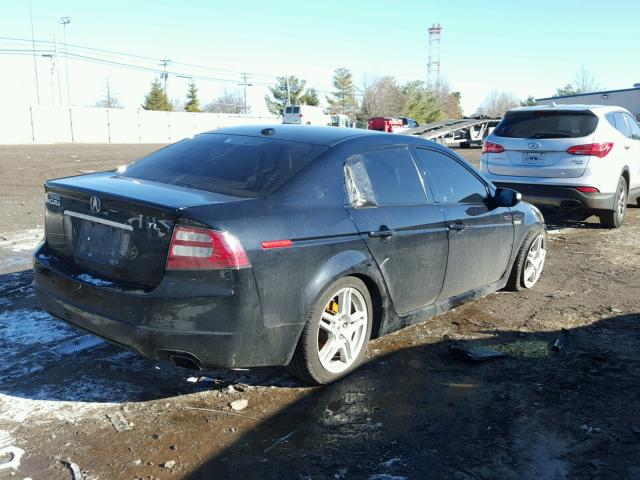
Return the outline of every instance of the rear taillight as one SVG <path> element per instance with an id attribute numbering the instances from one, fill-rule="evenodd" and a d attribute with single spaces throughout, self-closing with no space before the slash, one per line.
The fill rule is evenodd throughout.
<path id="1" fill-rule="evenodd" d="M 582 193 L 599 193 L 599 190 L 596 188 L 594 187 L 583 186 L 579 187 L 575 187 L 576 190 Z"/>
<path id="2" fill-rule="evenodd" d="M 483 143 L 483 148 L 482 153 L 502 153 L 505 151 L 504 147 L 499 144 L 493 142 L 485 141 Z"/>
<path id="3" fill-rule="evenodd" d="M 612 149 L 614 144 L 611 142 L 605 142 L 601 143 L 596 143 L 580 145 L 573 146 L 567 149 L 567 153 L 574 155 L 586 155 L 595 156 L 601 158 L 605 157 Z"/>
<path id="4" fill-rule="evenodd" d="M 177 226 L 174 230 L 167 260 L 166 269 L 171 270 L 200 269 L 236 269 L 249 267 L 250 263 L 239 240 L 228 232 L 182 226 Z"/>

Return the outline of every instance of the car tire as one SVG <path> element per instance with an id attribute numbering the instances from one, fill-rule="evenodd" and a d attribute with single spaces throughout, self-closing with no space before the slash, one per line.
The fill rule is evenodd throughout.
<path id="1" fill-rule="evenodd" d="M 606 228 L 620 228 L 624 222 L 625 217 L 628 192 L 628 187 L 625 178 L 621 176 L 618 183 L 615 196 L 613 210 L 602 212 L 599 215 L 601 225 Z"/>
<path id="2" fill-rule="evenodd" d="M 471 147 L 471 143 L 469 142 L 461 142 L 460 144 L 460 148 L 463 149 L 470 149 Z"/>
<path id="3" fill-rule="evenodd" d="M 541 226 L 535 226 L 528 232 L 523 241 L 514 262 L 511 273 L 506 286 L 508 290 L 516 291 L 520 291 L 532 288 L 537 284 L 543 269 L 546 256 L 546 244 L 547 240 L 546 231 Z M 532 272 L 531 268 L 535 269 Z"/>
<path id="4" fill-rule="evenodd" d="M 359 278 L 348 276 L 338 280 L 325 289 L 311 310 L 288 368 L 292 375 L 309 384 L 328 384 L 345 376 L 355 369 L 362 361 L 366 353 L 368 342 L 371 334 L 373 315 L 371 298 L 366 286 Z M 339 349 L 332 354 L 334 347 Z"/>

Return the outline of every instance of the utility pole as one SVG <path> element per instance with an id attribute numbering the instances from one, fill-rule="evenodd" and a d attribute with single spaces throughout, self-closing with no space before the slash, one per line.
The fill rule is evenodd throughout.
<path id="1" fill-rule="evenodd" d="M 55 103 L 54 86 L 54 73 L 56 66 L 55 62 L 54 55 L 50 54 L 43 54 L 40 56 L 51 59 L 50 60 L 50 79 L 51 99 L 51 103 L 52 107 Z"/>
<path id="2" fill-rule="evenodd" d="M 173 60 L 164 58 L 160 61 L 162 62 L 158 64 L 163 67 L 163 73 L 161 74 L 161 78 L 163 78 L 164 82 L 164 92 L 166 96 L 167 94 L 167 80 L 168 78 L 167 67 L 171 62 Z"/>
<path id="3" fill-rule="evenodd" d="M 248 112 L 247 105 L 247 86 L 253 86 L 253 84 L 247 82 L 248 78 L 248 74 L 247 73 L 243 73 L 240 75 L 244 78 L 242 82 L 237 85 L 239 85 L 244 87 L 244 112 L 245 116 Z"/>
<path id="4" fill-rule="evenodd" d="M 59 21 L 63 26 L 64 43 L 65 65 L 66 74 L 67 96 L 67 101 L 69 106 L 71 106 L 70 97 L 70 83 L 69 79 L 68 58 L 67 38 L 66 33 L 66 27 L 71 21 L 69 16 L 61 16 Z"/>
<path id="5" fill-rule="evenodd" d="M 29 11 L 31 30 L 32 38 L 33 58 L 34 64 L 35 84 L 36 88 L 37 104 L 40 105 L 39 85 L 38 80 L 37 64 L 36 57 L 35 45 L 34 30 L 33 19 L 32 15 L 31 0 L 29 0 L 28 7 L 29 5 Z"/>
<path id="6" fill-rule="evenodd" d="M 60 66 L 58 51 L 58 47 L 55 35 L 54 36 L 54 48 L 57 67 L 56 69 L 57 77 L 58 89 L 59 101 L 59 105 L 62 106 L 61 80 L 60 77 Z"/>
<path id="7" fill-rule="evenodd" d="M 289 82 L 289 77 L 287 73 L 286 76 L 286 81 L 287 99 L 287 105 L 291 105 L 291 100 Z"/>

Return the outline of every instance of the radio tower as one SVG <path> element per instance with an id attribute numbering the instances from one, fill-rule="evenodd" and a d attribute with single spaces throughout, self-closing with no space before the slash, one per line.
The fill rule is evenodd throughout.
<path id="1" fill-rule="evenodd" d="M 442 27 L 438 24 L 432 24 L 428 31 L 429 35 L 428 47 L 429 51 L 427 70 L 427 83 L 429 87 L 434 87 L 439 84 L 440 66 L 440 44 Z"/>

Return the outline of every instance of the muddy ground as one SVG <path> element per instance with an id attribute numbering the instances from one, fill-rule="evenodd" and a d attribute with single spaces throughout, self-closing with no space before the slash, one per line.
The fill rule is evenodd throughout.
<path id="1" fill-rule="evenodd" d="M 367 363 L 351 376 L 331 386 L 311 388 L 299 384 L 282 369 L 192 372 L 149 361 L 59 323 L 37 308 L 30 282 L 27 251 L 38 239 L 42 222 L 42 179 L 114 167 L 155 148 L 151 146 L 72 146 L 0 147 L 0 355 L 0 478 L 69 479 L 77 465 L 78 475 L 88 479 L 226 479 L 494 479 L 639 479 L 640 467 L 640 209 L 630 209 L 625 227 L 613 231 L 601 229 L 593 218 L 586 221 L 550 216 L 547 265 L 537 288 L 523 293 L 496 293 L 422 324 L 371 342 Z M 450 353 L 454 343 L 470 346 L 488 345 L 509 354 L 507 358 L 472 364 Z M 557 353 L 549 348 L 564 328 L 568 333 L 566 346 Z M 248 408 L 234 413 L 228 404 L 235 399 L 248 399 Z M 459 151 L 475 163 L 480 156 L 478 150 Z M 17 468 L 1 468 L 12 458 Z"/>

